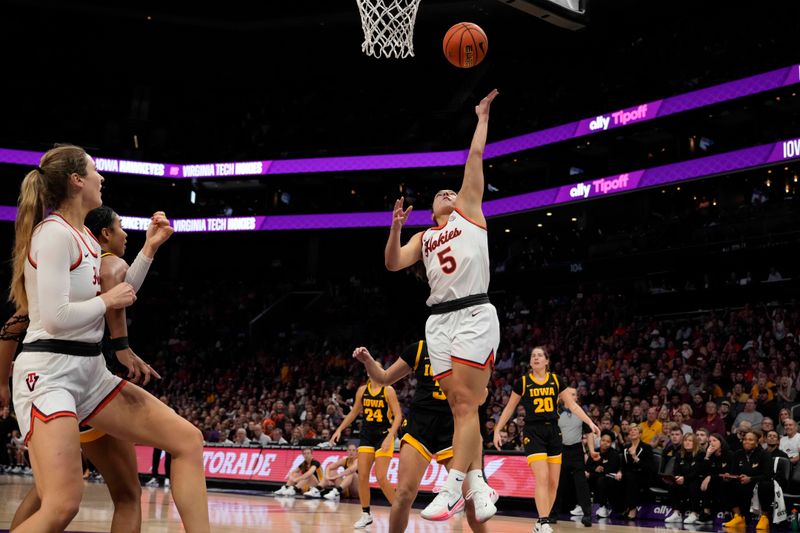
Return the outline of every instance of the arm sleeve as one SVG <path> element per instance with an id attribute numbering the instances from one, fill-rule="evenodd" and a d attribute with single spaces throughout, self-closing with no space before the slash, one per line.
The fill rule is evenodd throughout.
<path id="1" fill-rule="evenodd" d="M 153 258 L 147 257 L 141 251 L 139 253 L 134 261 L 127 270 L 125 281 L 133 286 L 135 292 L 138 292 L 142 285 L 153 261 Z"/>
<path id="2" fill-rule="evenodd" d="M 416 342 L 405 347 L 400 357 L 412 370 L 415 369 L 415 365 L 417 353 L 419 349 L 419 342 Z"/>
<path id="3" fill-rule="evenodd" d="M 104 301 L 98 296 L 82 302 L 69 302 L 70 278 L 71 236 L 64 230 L 54 227 L 44 227 L 39 237 L 45 240 L 39 248 L 37 255 L 37 271 L 38 291 L 37 295 L 42 325 L 45 330 L 53 336 L 75 329 L 84 327 L 94 322 L 105 314 L 106 308 Z M 45 226 L 55 226 L 53 223 Z"/>

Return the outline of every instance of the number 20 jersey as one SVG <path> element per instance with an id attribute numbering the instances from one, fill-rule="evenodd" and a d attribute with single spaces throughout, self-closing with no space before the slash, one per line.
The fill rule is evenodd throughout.
<path id="1" fill-rule="evenodd" d="M 558 398 L 562 389 L 559 378 L 554 374 L 547 372 L 544 382 L 537 382 L 531 373 L 515 381 L 513 391 L 521 396 L 520 405 L 524 406 L 525 412 L 525 426 L 539 422 L 557 422 L 559 417 L 557 410 Z"/>
<path id="2" fill-rule="evenodd" d="M 448 218 L 447 223 L 443 226 L 429 228 L 422 234 L 422 256 L 431 292 L 426 302 L 428 306 L 472 295 L 487 293 L 490 279 L 490 268 L 487 229 L 468 219 L 459 209 L 455 209 Z"/>

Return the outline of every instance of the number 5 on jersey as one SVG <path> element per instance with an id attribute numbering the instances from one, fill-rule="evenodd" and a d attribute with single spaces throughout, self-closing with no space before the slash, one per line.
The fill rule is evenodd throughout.
<path id="1" fill-rule="evenodd" d="M 457 264 L 455 258 L 447 255 L 451 251 L 451 247 L 448 247 L 437 253 L 437 256 L 443 272 L 446 274 L 452 274 L 457 269 Z"/>

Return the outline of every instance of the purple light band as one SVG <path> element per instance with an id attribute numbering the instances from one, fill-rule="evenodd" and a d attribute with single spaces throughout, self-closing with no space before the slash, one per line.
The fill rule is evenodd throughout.
<path id="1" fill-rule="evenodd" d="M 800 83 L 800 64 L 647 103 L 543 130 L 487 144 L 483 159 L 490 159 L 563 141 L 644 122 L 658 118 L 699 108 Z M 189 164 L 184 165 L 95 158 L 101 172 L 161 177 L 173 179 L 184 178 L 220 178 L 242 176 L 416 168 L 459 166 L 466 162 L 467 150 L 454 151 L 339 157 L 275 160 L 242 162 Z M 0 163 L 34 166 L 38 164 L 42 152 L 0 149 Z"/>
<path id="2" fill-rule="evenodd" d="M 584 200 L 591 200 L 627 192 L 655 187 L 735 171 L 741 171 L 778 162 L 800 159 L 800 138 L 797 138 L 688 161 L 650 168 L 529 193 L 484 202 L 483 210 L 486 217 L 490 218 Z M 391 212 L 374 212 L 290 215 L 189 219 L 177 219 L 172 222 L 177 232 L 268 231 L 386 227 L 390 224 Z M 412 211 L 407 226 L 422 227 L 431 225 L 430 213 L 426 211 Z M 123 227 L 127 230 L 144 230 L 149 222 L 148 218 L 122 216 Z M 14 221 L 16 208 L 12 206 L 0 206 L 0 220 Z"/>

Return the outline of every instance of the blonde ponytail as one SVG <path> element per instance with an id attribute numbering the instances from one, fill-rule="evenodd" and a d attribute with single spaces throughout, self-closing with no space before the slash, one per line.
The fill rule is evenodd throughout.
<path id="1" fill-rule="evenodd" d="M 24 268 L 29 254 L 31 239 L 34 227 L 43 220 L 45 214 L 44 185 L 41 173 L 38 168 L 29 172 L 25 177 L 22 183 L 18 204 L 15 225 L 15 242 L 13 252 L 13 271 L 10 288 L 10 300 L 15 303 L 18 307 L 27 309 L 28 305 L 24 282 Z"/>
<path id="2" fill-rule="evenodd" d="M 12 259 L 13 265 L 9 299 L 20 308 L 28 309 L 28 301 L 24 281 L 24 267 L 29 255 L 33 230 L 44 218 L 49 210 L 57 208 L 70 195 L 69 178 L 73 173 L 85 177 L 87 170 L 88 157 L 83 148 L 72 145 L 60 145 L 46 152 L 41 159 L 40 164 L 26 175 L 22 183 L 18 203 L 15 227 L 15 241 Z"/>

